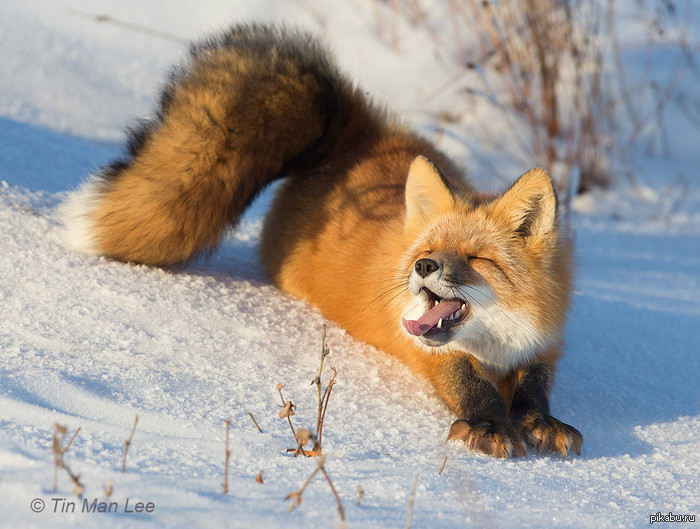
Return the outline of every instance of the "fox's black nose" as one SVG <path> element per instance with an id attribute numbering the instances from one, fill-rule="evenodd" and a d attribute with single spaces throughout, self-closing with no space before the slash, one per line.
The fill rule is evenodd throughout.
<path id="1" fill-rule="evenodd" d="M 417 261 L 415 265 L 415 270 L 423 279 L 429 275 L 439 269 L 439 264 L 434 260 L 427 258 L 422 258 Z"/>

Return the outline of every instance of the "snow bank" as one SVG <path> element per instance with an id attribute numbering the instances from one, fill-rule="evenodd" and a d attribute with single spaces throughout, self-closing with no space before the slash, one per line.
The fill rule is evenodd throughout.
<path id="1" fill-rule="evenodd" d="M 278 381 L 285 383 L 284 394 L 298 406 L 295 425 L 313 427 L 317 395 L 310 384 L 318 368 L 323 317 L 313 308 L 278 292 L 261 274 L 254 249 L 269 194 L 264 195 L 216 255 L 172 272 L 129 265 L 72 253 L 61 240 L 54 207 L 80 181 L 120 151 L 113 143 L 125 123 L 148 110 L 155 85 L 183 46 L 75 17 L 69 10 L 103 13 L 188 38 L 234 17 L 278 17 L 318 27 L 312 7 L 320 11 L 341 58 L 371 91 L 396 97 L 396 107 L 408 106 L 425 86 L 417 80 L 435 71 L 430 52 L 407 37 L 407 49 L 421 49 L 415 56 L 395 56 L 379 45 L 356 45 L 372 32 L 370 8 L 348 1 L 323 9 L 310 2 L 269 2 L 264 9 L 245 2 L 151 2 L 45 2 L 5 2 L 0 9 L 0 38 L 5 49 L 0 66 L 7 74 L 0 103 L 0 397 L 0 527 L 34 527 L 330 527 L 337 518 L 334 499 L 324 479 L 317 477 L 305 492 L 303 505 L 288 515 L 284 496 L 300 487 L 317 463 L 285 453 L 294 444 L 286 421 L 279 419 Z M 497 461 L 443 441 L 453 418 L 427 384 L 391 358 L 354 340 L 331 322 L 327 336 L 331 351 L 326 366 L 340 369 L 323 429 L 327 469 L 342 500 L 349 527 L 402 527 L 406 523 L 411 485 L 417 475 L 413 527 L 646 527 L 653 513 L 700 514 L 700 354 L 700 204 L 696 153 L 683 169 L 690 183 L 677 202 L 659 174 L 681 170 L 672 162 L 657 161 L 641 187 L 623 186 L 605 195 L 578 199 L 574 216 L 580 271 L 567 339 L 569 353 L 562 361 L 552 397 L 553 414 L 580 429 L 585 439 L 582 456 L 568 459 L 531 452 L 527 460 Z M 85 485 L 85 499 L 104 501 L 103 485 L 112 479 L 119 513 L 85 513 L 64 471 L 54 494 L 51 443 L 54 421 L 80 431 L 64 459 Z M 222 494 L 225 419 L 231 417 L 229 494 Z M 120 473 L 124 446 L 136 414 L 140 415 L 124 474 Z M 151 513 L 124 513 L 126 500 L 155 505 Z M 32 512 L 33 499 L 44 501 L 42 513 Z M 360 505 L 356 504 L 358 484 L 365 492 Z M 258 432 L 247 412 L 252 412 L 263 432 Z M 408 59 L 422 68 L 404 69 Z M 254 481 L 261 469 L 264 483 Z"/>

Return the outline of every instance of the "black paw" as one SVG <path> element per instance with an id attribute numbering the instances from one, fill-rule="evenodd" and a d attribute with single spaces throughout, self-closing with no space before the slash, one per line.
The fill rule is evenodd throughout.
<path id="1" fill-rule="evenodd" d="M 517 433 L 504 421 L 459 419 L 452 424 L 447 440 L 463 440 L 469 448 L 498 458 L 517 457 L 527 457 L 525 445 Z"/>
<path id="2" fill-rule="evenodd" d="M 519 430 L 520 434 L 528 443 L 536 448 L 538 453 L 543 450 L 559 453 L 568 458 L 569 450 L 580 456 L 583 439 L 581 433 L 575 428 L 558 420 L 551 416 L 537 412 L 532 412 L 526 414 L 519 422 Z"/>

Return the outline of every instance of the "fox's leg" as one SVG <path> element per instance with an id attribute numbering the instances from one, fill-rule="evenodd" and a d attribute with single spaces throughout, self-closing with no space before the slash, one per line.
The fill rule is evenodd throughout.
<path id="1" fill-rule="evenodd" d="M 506 402 L 490 381 L 485 378 L 485 374 L 477 362 L 467 355 L 451 355 L 442 358 L 434 368 L 432 376 L 436 388 L 442 397 L 460 418 L 452 424 L 447 440 L 462 440 L 471 448 L 496 457 L 526 456 L 525 446 L 507 416 Z"/>
<path id="2" fill-rule="evenodd" d="M 522 370 L 514 391 L 510 414 L 512 424 L 526 441 L 537 448 L 538 452 L 542 449 L 557 452 L 567 457 L 569 449 L 580 455 L 583 439 L 581 433 L 575 428 L 556 419 L 549 414 L 549 392 L 553 381 L 554 369 L 552 365 L 544 364 L 535 364 Z"/>

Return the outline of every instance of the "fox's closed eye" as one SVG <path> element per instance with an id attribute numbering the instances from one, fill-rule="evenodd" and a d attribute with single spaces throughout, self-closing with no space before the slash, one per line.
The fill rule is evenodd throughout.
<path id="1" fill-rule="evenodd" d="M 509 276 L 501 265 L 496 260 L 484 257 L 473 257 L 469 259 L 470 265 L 478 269 L 485 268 L 489 269 L 501 275 L 505 279 L 510 282 Z"/>

